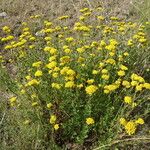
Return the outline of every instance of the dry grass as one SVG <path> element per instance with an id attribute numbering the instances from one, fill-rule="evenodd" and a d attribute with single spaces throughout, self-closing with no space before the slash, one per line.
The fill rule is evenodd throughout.
<path id="1" fill-rule="evenodd" d="M 39 14 L 45 17 L 46 18 L 53 18 L 57 16 L 59 16 L 63 14 L 69 14 L 73 18 L 77 15 L 79 15 L 78 10 L 83 7 L 95 7 L 102 6 L 107 9 L 105 15 L 113 16 L 113 15 L 126 18 L 129 19 L 130 11 L 131 10 L 133 10 L 133 6 L 131 4 L 132 0 L 119 0 L 121 1 L 115 0 L 109 0 L 105 1 L 101 0 L 91 0 L 93 1 L 85 0 L 37 0 L 6 0 L 1 0 L 0 11 L 1 12 L 6 12 L 8 16 L 7 18 L 3 19 L 0 18 L 0 26 L 2 26 L 6 24 L 9 25 L 14 26 L 14 27 L 22 21 L 23 21 L 28 17 L 31 15 Z"/>

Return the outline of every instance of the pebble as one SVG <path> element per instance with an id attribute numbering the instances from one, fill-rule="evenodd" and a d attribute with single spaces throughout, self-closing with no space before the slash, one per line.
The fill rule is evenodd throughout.
<path id="1" fill-rule="evenodd" d="M 1 12 L 0 15 L 0 17 L 6 18 L 7 17 L 7 13 L 5 12 Z"/>

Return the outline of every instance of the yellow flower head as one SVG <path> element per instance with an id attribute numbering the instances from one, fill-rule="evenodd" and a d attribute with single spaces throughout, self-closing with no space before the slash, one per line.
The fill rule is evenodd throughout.
<path id="1" fill-rule="evenodd" d="M 124 118 L 120 118 L 120 120 L 119 120 L 121 125 L 124 125 L 124 127 L 127 123 L 126 119 Z"/>
<path id="2" fill-rule="evenodd" d="M 125 76 L 125 72 L 122 70 L 121 70 L 117 72 L 118 74 L 118 76 Z"/>
<path id="3" fill-rule="evenodd" d="M 38 85 L 40 82 L 35 79 L 33 79 L 27 83 L 27 86 Z"/>
<path id="4" fill-rule="evenodd" d="M 9 33 L 11 31 L 9 27 L 8 26 L 4 26 L 2 29 L 4 32 Z"/>
<path id="5" fill-rule="evenodd" d="M 50 118 L 50 124 L 54 124 L 55 123 L 57 118 L 56 115 L 51 115 Z"/>
<path id="6" fill-rule="evenodd" d="M 73 37 L 69 37 L 67 38 L 66 39 L 67 42 L 71 42 L 75 39 Z"/>
<path id="7" fill-rule="evenodd" d="M 132 98 L 129 96 L 125 96 L 124 98 L 124 102 L 128 104 L 131 104 L 132 102 Z"/>
<path id="8" fill-rule="evenodd" d="M 74 70 L 70 69 L 66 72 L 67 74 L 68 75 L 74 76 L 76 74 Z"/>
<path id="9" fill-rule="evenodd" d="M 128 68 L 124 65 L 120 65 L 120 69 L 124 70 L 128 70 Z"/>
<path id="10" fill-rule="evenodd" d="M 59 124 L 55 124 L 54 127 L 55 130 L 58 130 L 59 128 Z"/>
<path id="11" fill-rule="evenodd" d="M 59 89 L 61 88 L 61 84 L 57 83 L 53 83 L 51 84 L 52 88 Z"/>
<path id="12" fill-rule="evenodd" d="M 108 72 L 108 70 L 106 69 L 102 69 L 101 73 L 102 71 L 102 74 L 107 74 Z"/>
<path id="13" fill-rule="evenodd" d="M 39 77 L 43 75 L 42 71 L 38 70 L 37 70 L 34 75 L 36 76 L 34 77 Z"/>
<path id="14" fill-rule="evenodd" d="M 86 83 L 90 84 L 94 83 L 94 79 L 90 79 L 86 81 L 88 82 Z"/>
<path id="15" fill-rule="evenodd" d="M 135 91 L 141 91 L 143 87 L 143 85 L 141 84 L 139 85 L 137 85 L 135 89 L 137 90 Z"/>
<path id="16" fill-rule="evenodd" d="M 101 76 L 103 78 L 101 79 L 108 80 L 110 76 L 106 74 L 104 74 Z"/>
<path id="17" fill-rule="evenodd" d="M 75 87 L 75 85 L 74 81 L 69 81 L 65 83 L 65 87 L 67 88 L 71 88 Z"/>
<path id="18" fill-rule="evenodd" d="M 94 75 L 98 74 L 100 72 L 96 70 L 93 70 L 92 73 Z"/>
<path id="19" fill-rule="evenodd" d="M 51 62 L 45 66 L 49 69 L 52 69 L 56 67 L 57 63 L 58 62 L 53 61 Z"/>
<path id="20" fill-rule="evenodd" d="M 102 16 L 98 16 L 97 17 L 99 20 L 103 20 L 106 19 Z"/>
<path id="21" fill-rule="evenodd" d="M 88 118 L 86 118 L 86 124 L 90 125 L 95 123 L 94 119 L 90 117 Z"/>
<path id="22" fill-rule="evenodd" d="M 136 81 L 131 81 L 131 85 L 133 86 L 137 86 L 138 84 L 138 82 Z"/>
<path id="23" fill-rule="evenodd" d="M 33 107 L 38 105 L 38 102 L 33 102 L 32 105 Z"/>
<path id="24" fill-rule="evenodd" d="M 150 90 L 150 83 L 145 83 L 144 82 L 143 87 Z"/>
<path id="25" fill-rule="evenodd" d="M 130 82 L 129 82 L 125 80 L 122 82 L 122 85 L 126 87 L 126 88 L 130 88 Z"/>
<path id="26" fill-rule="evenodd" d="M 131 135 L 135 133 L 136 129 L 136 124 L 132 121 L 131 121 L 127 122 L 127 124 L 125 125 L 125 129 L 128 135 Z"/>
<path id="27" fill-rule="evenodd" d="M 9 99 L 10 103 L 12 103 L 16 102 L 17 97 L 12 97 Z"/>
<path id="28" fill-rule="evenodd" d="M 130 53 L 126 52 L 122 55 L 127 56 L 129 56 L 129 54 Z"/>
<path id="29" fill-rule="evenodd" d="M 142 124 L 140 125 L 144 124 L 144 120 L 142 118 L 138 118 L 135 122 L 137 124 Z"/>
<path id="30" fill-rule="evenodd" d="M 90 85 L 88 86 L 87 86 L 85 90 L 87 94 L 92 95 L 94 93 L 98 90 L 98 87 L 94 85 Z"/>
<path id="31" fill-rule="evenodd" d="M 39 66 L 43 63 L 40 61 L 36 62 L 35 61 L 32 65 L 32 67 L 38 67 L 36 68 L 41 67 Z"/>
<path id="32" fill-rule="evenodd" d="M 53 106 L 52 103 L 48 103 L 47 106 L 47 108 L 51 108 Z"/>
<path id="33" fill-rule="evenodd" d="M 131 106 L 133 108 L 137 106 L 137 103 L 133 102 Z"/>

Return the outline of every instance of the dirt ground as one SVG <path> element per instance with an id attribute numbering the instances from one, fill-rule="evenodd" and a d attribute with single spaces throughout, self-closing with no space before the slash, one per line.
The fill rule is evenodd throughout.
<path id="1" fill-rule="evenodd" d="M 96 7 L 103 6 L 105 9 L 105 15 L 124 17 L 127 19 L 135 14 L 132 3 L 133 0 L 84 0 L 6 0 L 0 0 L 0 13 L 4 12 L 8 15 L 5 17 L 0 17 L 0 26 L 8 25 L 15 26 L 22 21 L 23 21 L 28 17 L 32 15 L 36 15 L 38 14 L 43 16 L 46 18 L 53 18 L 57 16 L 66 15 L 70 15 L 73 19 L 75 15 L 79 15 L 79 9 L 86 7 L 94 8 Z"/>

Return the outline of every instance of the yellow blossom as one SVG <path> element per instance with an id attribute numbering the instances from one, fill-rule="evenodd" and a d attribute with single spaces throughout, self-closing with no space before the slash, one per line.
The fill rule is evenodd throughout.
<path id="1" fill-rule="evenodd" d="M 136 91 L 141 91 L 143 87 L 143 85 L 141 84 L 136 86 Z"/>
<path id="2" fill-rule="evenodd" d="M 92 73 L 94 75 L 98 74 L 100 72 L 96 70 L 93 70 Z"/>
<path id="3" fill-rule="evenodd" d="M 125 80 L 122 82 L 122 85 L 126 87 L 126 88 L 130 88 L 130 82 L 129 82 Z"/>
<path id="4" fill-rule="evenodd" d="M 94 85 L 90 85 L 86 87 L 85 90 L 87 94 L 91 95 L 97 91 L 98 89 L 98 87 Z"/>
<path id="5" fill-rule="evenodd" d="M 137 86 L 138 84 L 138 82 L 136 81 L 131 81 L 131 85 L 133 86 Z"/>
<path id="6" fill-rule="evenodd" d="M 66 74 L 67 72 L 67 76 L 68 75 L 74 76 L 76 74 L 74 70 L 70 69 L 68 70 L 67 70 Z"/>
<path id="7" fill-rule="evenodd" d="M 78 86 L 77 84 L 77 88 L 79 88 L 79 89 L 83 87 L 83 84 L 79 84 Z"/>
<path id="8" fill-rule="evenodd" d="M 89 10 L 89 8 L 84 8 L 79 10 L 81 11 L 79 12 L 83 13 Z"/>
<path id="9" fill-rule="evenodd" d="M 58 130 L 59 128 L 59 124 L 55 124 L 54 127 L 55 130 Z"/>
<path id="10" fill-rule="evenodd" d="M 144 120 L 142 118 L 138 118 L 135 122 L 137 124 L 142 124 L 140 125 L 144 124 Z"/>
<path id="11" fill-rule="evenodd" d="M 110 58 L 106 60 L 106 63 L 114 65 L 116 64 L 116 61 L 114 59 Z"/>
<path id="12" fill-rule="evenodd" d="M 67 42 L 71 42 L 75 39 L 73 37 L 69 37 L 67 38 L 66 39 Z"/>
<path id="13" fill-rule="evenodd" d="M 127 44 L 128 46 L 132 46 L 133 44 L 133 40 L 131 39 L 129 40 L 128 40 Z"/>
<path id="14" fill-rule="evenodd" d="M 150 83 L 145 83 L 144 82 L 143 87 L 150 90 Z"/>
<path id="15" fill-rule="evenodd" d="M 124 102 L 128 104 L 131 104 L 132 102 L 132 98 L 129 96 L 125 96 L 124 98 Z"/>
<path id="16" fill-rule="evenodd" d="M 48 103 L 47 106 L 47 108 L 51 108 L 53 106 L 52 103 Z"/>
<path id="17" fill-rule="evenodd" d="M 55 73 L 52 74 L 53 78 L 57 78 L 59 74 L 55 72 Z"/>
<path id="18" fill-rule="evenodd" d="M 122 70 L 121 70 L 117 72 L 118 74 L 118 76 L 125 76 L 125 72 Z"/>
<path id="19" fill-rule="evenodd" d="M 77 52 L 82 53 L 86 50 L 82 47 L 83 48 L 77 48 Z"/>
<path id="20" fill-rule="evenodd" d="M 58 17 L 59 20 L 63 20 L 69 18 L 69 16 L 68 15 L 64 16 Z"/>
<path id="21" fill-rule="evenodd" d="M 29 76 L 28 74 L 25 78 L 28 80 L 32 79 L 31 78 L 30 74 Z"/>
<path id="22" fill-rule="evenodd" d="M 8 26 L 4 26 L 2 29 L 4 32 L 9 33 L 11 31 L 9 27 Z"/>
<path id="23" fill-rule="evenodd" d="M 115 84 L 111 84 L 113 85 L 108 85 L 104 86 L 105 91 L 106 90 L 113 91 L 117 89 L 119 87 Z"/>
<path id="24" fill-rule="evenodd" d="M 38 102 L 33 102 L 32 105 L 33 107 L 38 105 Z"/>
<path id="25" fill-rule="evenodd" d="M 55 123 L 57 118 L 56 115 L 51 115 L 50 118 L 49 122 L 50 120 L 50 124 L 54 124 Z"/>
<path id="26" fill-rule="evenodd" d="M 56 58 L 57 55 L 52 55 L 54 56 L 49 57 L 49 61 L 51 62 L 57 59 Z"/>
<path id="27" fill-rule="evenodd" d="M 106 74 L 104 74 L 101 76 L 103 78 L 101 79 L 108 80 L 110 76 Z"/>
<path id="28" fill-rule="evenodd" d="M 120 69 L 123 70 L 128 70 L 128 68 L 124 65 L 120 65 Z"/>
<path id="29" fill-rule="evenodd" d="M 51 84 L 52 88 L 59 89 L 61 88 L 61 85 L 57 83 L 53 83 Z"/>
<path id="30" fill-rule="evenodd" d="M 26 91 L 23 89 L 20 91 L 21 94 L 25 94 Z"/>
<path id="31" fill-rule="evenodd" d="M 86 81 L 88 82 L 86 83 L 90 84 L 94 83 L 94 79 L 90 79 Z"/>
<path id="32" fill-rule="evenodd" d="M 41 70 L 37 70 L 34 75 L 36 76 L 34 77 L 39 77 L 43 75 L 42 71 Z"/>
<path id="33" fill-rule="evenodd" d="M 12 97 L 9 99 L 10 103 L 12 103 L 16 102 L 17 97 Z"/>
<path id="34" fill-rule="evenodd" d="M 128 135 L 131 135 L 135 133 L 136 129 L 136 124 L 132 121 L 131 121 L 127 122 L 127 124 L 125 125 L 125 129 Z"/>
<path id="35" fill-rule="evenodd" d="M 53 61 L 46 65 L 47 68 L 52 69 L 56 67 L 57 63 L 56 61 Z"/>
<path id="36" fill-rule="evenodd" d="M 65 87 L 67 88 L 71 88 L 75 87 L 75 85 L 74 81 L 69 81 L 65 83 Z"/>
<path id="37" fill-rule="evenodd" d="M 125 126 L 127 123 L 126 119 L 124 118 L 120 118 L 120 120 L 119 120 L 121 125 Z"/>
<path id="38" fill-rule="evenodd" d="M 28 86 L 37 85 L 40 83 L 40 82 L 35 79 L 33 79 L 27 83 Z"/>
<path id="39" fill-rule="evenodd" d="M 106 42 L 103 40 L 101 40 L 100 45 L 101 47 L 106 46 Z"/>
<path id="40" fill-rule="evenodd" d="M 97 17 L 99 20 L 103 20 L 106 19 L 102 16 L 98 16 Z"/>
<path id="41" fill-rule="evenodd" d="M 135 108 L 137 105 L 137 103 L 133 102 L 131 106 L 133 108 Z"/>
<path id="42" fill-rule="evenodd" d="M 86 118 L 86 124 L 90 125 L 95 123 L 94 119 L 90 117 L 88 118 Z"/>
<path id="43" fill-rule="evenodd" d="M 129 56 L 129 54 L 130 53 L 126 52 L 122 55 L 127 56 Z"/>
<path id="44" fill-rule="evenodd" d="M 102 69 L 101 73 L 102 71 L 102 74 L 107 74 L 108 72 L 108 70 L 106 69 Z"/>
<path id="45" fill-rule="evenodd" d="M 107 89 L 104 89 L 104 93 L 107 94 L 111 92 Z"/>

